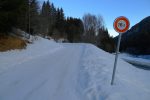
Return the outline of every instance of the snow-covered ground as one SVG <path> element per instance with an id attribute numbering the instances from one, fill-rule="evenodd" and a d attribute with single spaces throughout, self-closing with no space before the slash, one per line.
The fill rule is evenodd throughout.
<path id="1" fill-rule="evenodd" d="M 33 44 L 28 44 L 27 48 L 20 51 L 21 50 L 14 50 L 6 52 L 0 52 L 0 74 L 4 72 L 8 69 L 12 67 L 14 67 L 18 64 L 20 64 L 24 62 L 29 61 L 36 58 L 47 55 L 48 54 L 50 54 L 56 51 L 61 49 L 62 48 L 64 47 L 60 45 L 55 43 L 54 41 L 50 41 L 46 39 L 40 38 L 42 37 L 38 37 L 37 36 L 38 40 L 33 42 Z"/>
<path id="2" fill-rule="evenodd" d="M 136 57 L 146 59 L 150 60 L 150 55 L 140 55 Z"/>
<path id="3" fill-rule="evenodd" d="M 127 54 L 120 54 L 120 58 L 121 58 L 130 63 L 136 65 L 143 67 L 149 68 L 150 70 L 150 56 L 148 55 L 134 56 Z"/>
<path id="4" fill-rule="evenodd" d="M 127 63 L 121 59 L 119 59 L 115 79 L 115 83 L 112 87 L 110 84 L 112 72 L 114 61 L 114 55 L 105 52 L 90 44 L 60 44 L 44 39 L 40 38 L 32 44 L 29 44 L 26 50 L 16 51 L 18 50 L 0 53 L 0 100 L 150 100 L 150 71 L 139 69 Z"/>

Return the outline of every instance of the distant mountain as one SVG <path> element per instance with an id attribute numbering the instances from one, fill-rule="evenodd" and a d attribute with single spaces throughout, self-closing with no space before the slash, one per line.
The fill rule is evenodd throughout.
<path id="1" fill-rule="evenodd" d="M 133 54 L 138 54 L 136 55 L 143 54 L 150 54 L 150 16 L 149 16 L 145 18 L 141 21 L 132 27 L 131 27 L 130 31 L 129 29 L 126 33 L 123 33 L 121 43 L 120 50 L 123 52 L 127 52 Z M 115 39 L 116 41 L 118 37 L 116 37 Z"/>

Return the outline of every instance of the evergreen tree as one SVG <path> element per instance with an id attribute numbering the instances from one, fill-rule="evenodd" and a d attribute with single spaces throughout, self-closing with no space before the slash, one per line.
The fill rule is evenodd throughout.
<path id="1" fill-rule="evenodd" d="M 45 0 L 42 5 L 42 7 L 40 11 L 39 20 L 40 18 L 39 23 L 39 28 L 38 32 L 43 35 L 44 35 L 44 31 L 45 25 L 44 23 L 46 22 L 45 19 L 44 14 L 45 16 L 45 11 L 46 5 Z"/>
<path id="2" fill-rule="evenodd" d="M 44 0 L 42 7 L 41 14 L 41 31 L 43 34 L 45 36 L 49 34 L 50 18 L 51 16 L 50 8 L 51 9 L 49 1 L 45 2 Z"/>
<path id="3" fill-rule="evenodd" d="M 41 11 L 41 15 L 44 16 L 45 14 L 45 10 L 46 12 L 45 8 L 46 10 L 46 4 L 44 0 Z"/>
<path id="4" fill-rule="evenodd" d="M 63 9 L 61 7 L 60 12 L 60 20 L 63 21 L 64 21 L 65 18 Z"/>
<path id="5" fill-rule="evenodd" d="M 27 31 L 28 25 L 27 27 L 28 19 L 28 12 L 29 8 L 28 10 L 29 5 L 28 7 L 29 1 L 27 0 L 21 0 L 21 3 L 19 8 L 17 9 L 19 10 L 18 13 L 19 15 L 17 19 L 17 26 L 16 27 L 21 29 L 25 31 Z"/>
<path id="6" fill-rule="evenodd" d="M 97 37 L 97 46 L 104 50 L 108 52 L 114 52 L 115 48 L 115 44 L 113 38 L 109 36 L 108 30 L 104 28 L 100 28 L 102 29 L 99 29 Z"/>
<path id="7" fill-rule="evenodd" d="M 50 14 L 51 18 L 50 29 L 50 34 L 48 35 L 52 36 L 53 34 L 54 28 L 55 30 L 56 20 L 57 12 L 55 7 L 54 6 L 53 2 L 51 5 L 51 16 Z"/>
<path id="8" fill-rule="evenodd" d="M 30 19 L 30 23 L 29 21 L 30 25 L 30 33 L 33 34 L 37 33 L 38 31 L 39 20 L 39 16 L 38 9 L 39 9 L 37 0 L 32 0 L 28 1 L 30 2 L 29 6 L 30 6 L 29 12 L 30 10 L 29 14 L 30 13 L 29 15 Z"/>
<path id="9" fill-rule="evenodd" d="M 28 1 L 26 0 L 0 0 L 0 32 L 7 32 L 11 31 L 12 27 L 18 27 L 24 29 L 25 25 L 25 19 L 25 18 L 27 18 L 22 16 L 26 16 L 27 9 L 27 5 Z"/>
<path id="10" fill-rule="evenodd" d="M 64 18 L 64 15 L 62 7 L 60 10 L 58 7 L 56 13 L 57 11 L 56 15 L 56 19 L 55 28 L 57 31 L 60 31 L 56 34 L 59 35 L 60 37 L 64 37 L 66 35 L 65 32 L 65 28 L 66 22 Z"/>
<path id="11" fill-rule="evenodd" d="M 66 33 L 67 31 L 67 38 L 69 41 L 70 42 L 81 42 L 81 39 L 84 29 L 82 21 L 79 19 L 74 18 L 70 17 L 71 18 L 67 18 Z"/>

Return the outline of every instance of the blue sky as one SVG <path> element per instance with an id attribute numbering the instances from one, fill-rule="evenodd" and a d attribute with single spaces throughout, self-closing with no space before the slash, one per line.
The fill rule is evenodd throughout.
<path id="1" fill-rule="evenodd" d="M 80 18 L 82 18 L 85 13 L 89 13 L 97 15 L 99 15 L 103 16 L 104 22 L 105 22 L 105 26 L 108 28 L 110 35 L 115 36 L 119 34 L 115 32 L 113 28 L 113 21 L 114 21 L 116 17 L 121 16 L 126 16 L 130 21 L 130 26 L 132 26 L 137 23 L 144 18 L 148 16 L 150 16 L 150 0 L 50 0 L 48 1 L 53 2 L 56 7 L 62 7 L 64 10 L 65 15 L 68 16 Z M 39 0 L 40 2 L 45 1 L 43 0 Z M 46 1 L 48 0 L 45 0 Z"/>

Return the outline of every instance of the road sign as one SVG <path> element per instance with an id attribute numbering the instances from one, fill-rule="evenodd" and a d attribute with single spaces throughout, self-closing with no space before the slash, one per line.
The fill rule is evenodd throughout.
<path id="1" fill-rule="evenodd" d="M 118 58 L 118 54 L 120 46 L 121 36 L 123 34 L 120 34 L 125 32 L 129 29 L 130 23 L 129 21 L 126 17 L 122 16 L 117 18 L 116 18 L 113 25 L 115 30 L 119 33 L 119 36 L 117 46 L 115 59 L 113 71 L 111 83 L 111 85 L 113 85 L 115 76 L 116 69 Z"/>
<path id="2" fill-rule="evenodd" d="M 127 31 L 129 28 L 130 24 L 129 20 L 125 17 L 123 16 L 119 16 L 121 17 L 116 18 L 113 25 L 115 30 L 119 33 L 123 33 Z"/>

